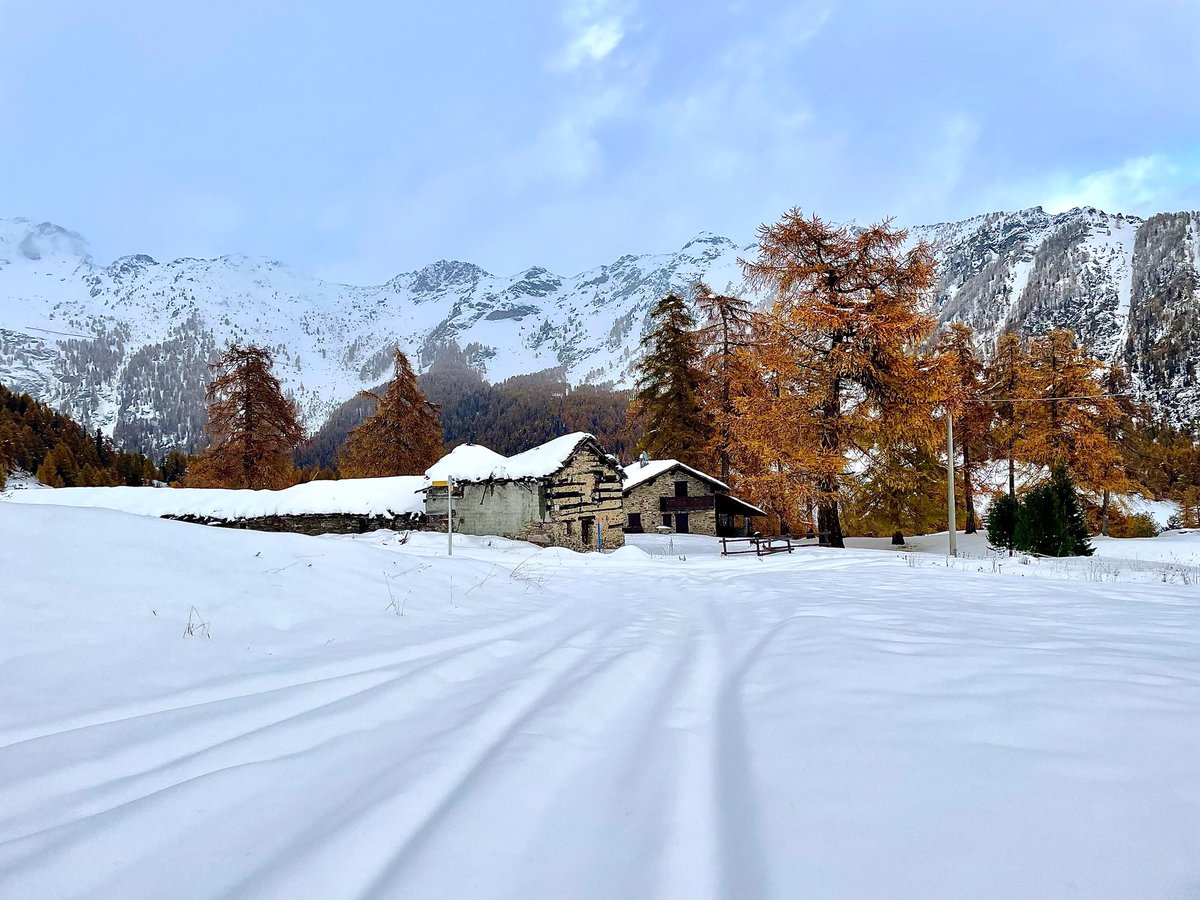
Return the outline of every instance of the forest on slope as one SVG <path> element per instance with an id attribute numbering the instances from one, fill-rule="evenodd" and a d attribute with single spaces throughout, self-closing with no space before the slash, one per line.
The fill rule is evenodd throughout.
<path id="1" fill-rule="evenodd" d="M 419 376 L 418 383 L 428 399 L 440 407 L 444 441 L 448 449 L 463 443 L 478 443 L 509 456 L 572 431 L 583 431 L 595 434 L 603 446 L 623 460 L 629 462 L 639 435 L 636 426 L 626 421 L 631 391 L 591 385 L 571 386 L 561 368 L 511 378 L 491 385 L 470 362 L 468 354 L 452 342 L 438 351 L 428 371 Z M 365 393 L 346 400 L 296 452 L 296 463 L 305 470 L 336 469 L 338 452 L 350 431 L 375 411 L 376 401 Z M 379 394 L 383 385 L 372 390 Z"/>

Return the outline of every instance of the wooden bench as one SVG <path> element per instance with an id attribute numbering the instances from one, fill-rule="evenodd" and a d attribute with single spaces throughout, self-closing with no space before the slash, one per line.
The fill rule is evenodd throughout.
<path id="1" fill-rule="evenodd" d="M 751 537 L 739 538 L 721 537 L 722 556 L 746 554 L 752 553 L 759 557 L 784 552 L 791 553 L 794 547 L 791 536 L 762 536 L 756 535 Z"/>

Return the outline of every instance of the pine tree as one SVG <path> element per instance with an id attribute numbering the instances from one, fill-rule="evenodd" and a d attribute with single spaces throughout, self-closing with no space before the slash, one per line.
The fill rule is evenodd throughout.
<path id="1" fill-rule="evenodd" d="M 210 367 L 215 375 L 206 392 L 209 420 L 206 428 L 211 444 L 190 468 L 185 482 L 187 486 L 266 489 L 279 489 L 295 483 L 295 468 L 290 455 L 304 435 L 295 403 L 283 395 L 279 381 L 271 372 L 273 359 L 269 350 L 255 346 L 232 345 Z"/>
<path id="2" fill-rule="evenodd" d="M 339 470 L 344 477 L 380 477 L 421 474 L 441 457 L 443 446 L 443 434 L 438 407 L 430 403 L 417 383 L 417 379 L 405 354 L 397 349 L 394 358 L 394 376 L 382 394 L 364 392 L 363 396 L 375 399 L 376 411 L 350 432 L 339 455 Z"/>
<path id="3" fill-rule="evenodd" d="M 702 388 L 702 405 L 714 415 L 713 444 L 710 453 L 718 462 L 721 480 L 728 484 L 731 476 L 735 434 L 733 424 L 737 416 L 734 400 L 743 375 L 740 371 L 744 358 L 741 351 L 748 347 L 754 314 L 749 301 L 741 297 L 715 293 L 702 281 L 694 285 L 695 303 L 703 318 L 699 333 L 702 349 L 701 365 L 705 376 Z"/>
<path id="4" fill-rule="evenodd" d="M 816 507 L 819 533 L 831 546 L 844 547 L 840 516 L 841 482 L 849 451 L 879 445 L 928 446 L 932 436 L 930 408 L 935 382 L 916 350 L 932 331 L 933 321 L 918 308 L 932 285 L 933 260 L 930 248 L 922 243 L 903 251 L 908 234 L 885 222 L 862 230 L 834 226 L 793 208 L 777 223 L 759 228 L 759 258 L 742 264 L 750 284 L 773 295 L 766 341 L 754 351 L 761 369 L 775 374 L 775 396 L 770 403 L 743 402 L 736 430 L 748 444 L 770 453 L 786 452 L 789 473 Z"/>
<path id="5" fill-rule="evenodd" d="M 1018 502 L 1012 494 L 1002 494 L 994 499 L 988 508 L 987 536 L 989 545 L 995 549 L 1007 549 L 1011 557 L 1015 544 L 1015 532 L 1018 509 Z"/>
<path id="6" fill-rule="evenodd" d="M 1050 480 L 1029 491 L 1018 504 L 1014 537 L 1014 543 L 1017 549 L 1046 556 L 1090 556 L 1094 552 L 1087 529 L 1084 512 L 1073 483 L 1065 467 L 1059 466 L 1054 469 Z"/>
<path id="7" fill-rule="evenodd" d="M 712 415 L 701 406 L 705 388 L 705 379 L 699 363 L 700 356 L 696 322 L 684 299 L 672 292 L 657 303 L 650 313 L 650 329 L 645 339 L 646 351 L 640 364 L 636 390 L 629 415 L 641 425 L 643 432 L 636 449 L 657 458 L 675 458 L 693 467 L 705 470 L 710 468 L 709 449 L 712 445 L 714 428 Z"/>
<path id="8" fill-rule="evenodd" d="M 950 368 L 953 397 L 951 412 L 954 418 L 954 433 L 956 444 L 962 454 L 963 495 L 966 511 L 965 533 L 972 534 L 977 532 L 974 498 L 973 467 L 978 458 L 972 451 L 978 452 L 989 429 L 993 411 L 986 397 L 983 367 L 976 350 L 972 328 L 963 323 L 954 322 L 940 334 L 936 351 L 945 357 Z"/>

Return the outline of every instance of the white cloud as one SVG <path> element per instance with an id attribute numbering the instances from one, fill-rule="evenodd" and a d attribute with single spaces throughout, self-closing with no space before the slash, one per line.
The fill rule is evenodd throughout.
<path id="1" fill-rule="evenodd" d="M 611 0 L 571 0 L 564 8 L 562 18 L 569 36 L 566 46 L 551 62 L 551 68 L 557 71 L 568 72 L 579 68 L 585 64 L 603 61 L 615 51 L 625 37 L 626 29 L 626 11 Z"/>
<path id="2" fill-rule="evenodd" d="M 1169 204 L 1173 196 L 1177 195 L 1180 182 L 1199 177 L 1195 171 L 1189 173 L 1185 166 L 1165 155 L 1156 154 L 1128 159 L 1115 168 L 1093 172 L 1071 181 L 1058 180 L 1049 193 L 1049 200 L 1042 205 L 1050 212 L 1059 212 L 1082 206 L 1091 206 L 1110 211 L 1145 211 L 1162 204 Z"/>
<path id="3" fill-rule="evenodd" d="M 618 46 L 624 35 L 622 24 L 617 18 L 590 24 L 574 39 L 557 59 L 558 68 L 566 70 L 577 68 L 587 61 L 599 61 L 604 59 Z"/>

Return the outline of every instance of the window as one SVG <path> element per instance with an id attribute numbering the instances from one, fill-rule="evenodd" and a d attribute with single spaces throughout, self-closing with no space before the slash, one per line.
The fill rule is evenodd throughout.
<path id="1" fill-rule="evenodd" d="M 662 515 L 662 525 L 665 527 L 672 527 L 672 516 L 669 512 Z"/>
<path id="2" fill-rule="evenodd" d="M 688 482 L 686 481 L 674 481 L 675 497 L 679 498 L 688 496 Z"/>
<path id="3" fill-rule="evenodd" d="M 640 532 L 642 530 L 641 513 L 628 513 L 628 519 L 627 526 L 630 531 Z"/>
<path id="4" fill-rule="evenodd" d="M 567 520 L 565 523 L 565 528 L 567 536 L 573 535 L 573 520 Z"/>

